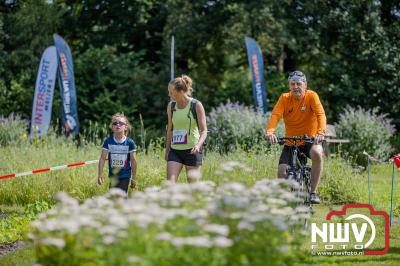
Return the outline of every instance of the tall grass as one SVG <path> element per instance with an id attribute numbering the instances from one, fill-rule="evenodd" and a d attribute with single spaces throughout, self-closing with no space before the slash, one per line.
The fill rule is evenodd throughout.
<path id="1" fill-rule="evenodd" d="M 96 164 L 49 172 L 4 180 L 0 180 L 0 203 L 6 205 L 25 205 L 39 201 L 54 203 L 54 195 L 59 191 L 66 191 L 72 196 L 82 201 L 87 198 L 96 195 L 104 194 L 108 189 L 107 185 L 97 186 L 97 164 Z M 44 140 L 37 140 L 19 145 L 0 147 L 2 158 L 0 162 L 0 174 L 24 172 L 34 169 L 82 161 L 98 159 L 100 152 L 100 142 L 95 145 L 90 142 L 85 144 L 77 145 L 71 139 L 50 135 Z M 239 181 L 249 186 L 261 178 L 275 179 L 280 152 L 279 147 L 258 147 L 248 151 L 239 150 L 223 155 L 217 152 L 207 151 L 202 169 L 202 180 L 210 180 L 218 184 L 230 181 Z M 336 204 L 341 204 L 347 202 L 368 202 L 368 185 L 366 172 L 355 172 L 351 166 L 345 160 L 338 158 L 325 160 L 324 169 L 319 188 L 319 193 L 325 202 Z M 151 143 L 147 152 L 138 152 L 138 183 L 137 190 L 142 190 L 147 187 L 160 184 L 165 180 L 166 172 L 166 163 L 164 159 L 164 151 L 160 142 Z M 391 173 L 391 167 L 386 164 L 373 165 L 372 172 L 372 200 L 374 204 L 387 211 L 390 199 Z M 185 171 L 182 171 L 178 182 L 185 182 L 186 178 Z M 396 186 L 395 195 L 399 195 L 400 189 Z M 225 173 L 221 173 L 221 168 L 226 169 Z M 395 198 L 397 204 L 399 198 Z"/>
<path id="2" fill-rule="evenodd" d="M 80 200 L 96 195 L 104 194 L 107 189 L 107 184 L 101 187 L 97 185 L 97 164 L 84 166 L 51 172 L 47 172 L 0 181 L 0 203 L 11 205 L 24 205 L 38 201 L 44 201 L 54 202 L 53 198 L 56 192 L 65 191 L 74 197 Z M 1 163 L 0 174 L 24 172 L 34 169 L 82 161 L 98 159 L 100 154 L 100 146 L 89 144 L 79 147 L 68 139 L 55 139 L 57 140 L 38 144 L 27 144 L 23 146 L 11 146 L 0 148 L 1 153 L 4 159 Z M 273 178 L 275 174 L 276 153 L 247 153 L 243 151 L 238 151 L 232 154 L 221 157 L 218 153 L 208 152 L 204 160 L 203 173 L 203 179 L 211 180 L 217 183 L 228 181 L 224 174 L 218 174 L 218 170 L 223 162 L 238 161 L 247 166 L 233 165 L 229 170 L 229 181 L 241 181 L 249 185 L 262 178 Z M 166 179 L 166 163 L 164 159 L 164 151 L 160 149 L 153 149 L 146 153 L 138 152 L 138 190 L 142 190 L 148 186 L 159 185 Z M 185 170 L 179 178 L 180 183 L 186 180 Z"/>

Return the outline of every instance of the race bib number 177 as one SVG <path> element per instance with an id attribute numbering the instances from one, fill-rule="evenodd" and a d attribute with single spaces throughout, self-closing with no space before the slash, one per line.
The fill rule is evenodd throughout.
<path id="1" fill-rule="evenodd" d="M 172 144 L 187 144 L 188 140 L 187 139 L 187 130 L 173 130 Z"/>

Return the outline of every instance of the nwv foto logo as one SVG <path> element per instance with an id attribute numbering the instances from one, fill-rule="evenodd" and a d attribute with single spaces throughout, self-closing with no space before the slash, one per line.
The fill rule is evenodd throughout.
<path id="1" fill-rule="evenodd" d="M 389 218 L 386 212 L 380 211 L 375 211 L 371 205 L 367 204 L 345 204 L 341 211 L 332 211 L 327 215 L 326 220 L 328 221 L 335 216 L 347 217 L 341 222 L 327 222 L 319 226 L 315 223 L 311 223 L 311 249 L 322 248 L 326 250 L 340 249 L 344 250 L 349 249 L 363 250 L 365 255 L 381 255 L 386 254 L 389 250 Z M 354 214 L 347 216 L 347 209 L 368 209 L 371 216 L 383 218 L 385 222 L 385 245 L 383 250 L 366 250 L 374 241 L 376 237 L 376 227 L 371 218 L 363 214 Z M 360 223 L 352 222 L 352 220 L 356 218 L 363 221 L 360 225 Z M 355 240 L 356 244 L 350 246 L 351 236 Z"/>

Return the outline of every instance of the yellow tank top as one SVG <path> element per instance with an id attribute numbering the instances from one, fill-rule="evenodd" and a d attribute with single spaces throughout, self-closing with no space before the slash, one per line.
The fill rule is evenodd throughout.
<path id="1" fill-rule="evenodd" d="M 200 136 L 199 129 L 196 121 L 190 109 L 193 99 L 192 97 L 184 109 L 179 109 L 176 103 L 173 111 L 172 109 L 172 128 L 173 126 L 172 132 L 171 147 L 172 149 L 181 150 L 191 149 L 198 143 Z"/>

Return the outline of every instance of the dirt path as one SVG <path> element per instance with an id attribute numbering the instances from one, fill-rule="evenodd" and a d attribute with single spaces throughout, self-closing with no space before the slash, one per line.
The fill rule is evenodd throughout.
<path id="1" fill-rule="evenodd" d="M 21 241 L 15 241 L 15 242 L 8 244 L 0 244 L 0 257 L 5 255 L 10 252 L 24 247 L 24 243 Z"/>
<path id="2" fill-rule="evenodd" d="M 22 241 L 14 241 L 16 242 L 8 243 L 9 244 L 0 243 L 0 257 L 5 255 L 10 252 L 21 248 L 25 245 L 24 244 Z M 7 214 L 6 214 L 0 211 L 0 219 L 6 219 L 11 215 Z"/>
<path id="3" fill-rule="evenodd" d="M 4 219 L 9 217 L 11 215 L 6 214 L 1 211 L 0 212 L 0 219 L 3 219 L 4 217 Z"/>

